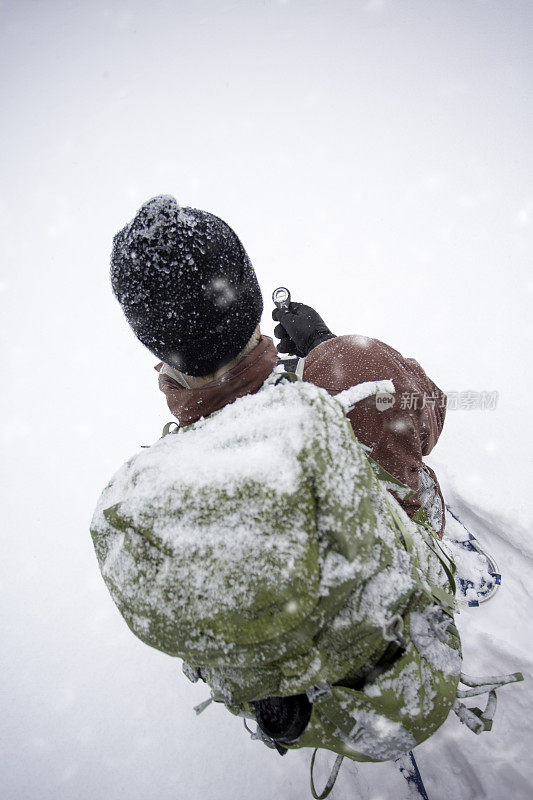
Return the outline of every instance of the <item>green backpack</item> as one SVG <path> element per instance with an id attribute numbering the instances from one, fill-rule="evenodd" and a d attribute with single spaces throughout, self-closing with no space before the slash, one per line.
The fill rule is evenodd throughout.
<path id="1" fill-rule="evenodd" d="M 211 689 L 213 699 L 242 717 L 256 718 L 257 703 L 267 698 L 307 697 L 310 711 L 305 729 L 294 739 L 277 742 L 262 731 L 260 738 L 281 750 L 302 747 L 325 748 L 358 761 L 393 760 L 430 736 L 445 720 L 451 708 L 476 732 L 489 727 L 492 711 L 468 710 L 458 699 L 462 662 L 460 640 L 454 621 L 454 568 L 423 513 L 411 521 L 387 489 L 407 494 L 410 490 L 371 461 L 354 435 L 345 411 L 358 399 L 384 387 L 383 381 L 364 393 L 364 385 L 332 398 L 323 390 L 290 376 L 273 373 L 257 393 L 245 396 L 187 428 L 174 431 L 134 456 L 118 471 L 100 497 L 90 528 L 102 575 L 115 602 L 130 628 L 144 642 L 185 662 L 184 669 L 191 680 L 203 679 Z M 495 690 L 484 681 L 476 694 Z"/>

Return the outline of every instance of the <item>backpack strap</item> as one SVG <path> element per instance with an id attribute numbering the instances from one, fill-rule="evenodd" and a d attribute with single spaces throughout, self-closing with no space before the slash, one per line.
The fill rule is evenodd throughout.
<path id="1" fill-rule="evenodd" d="M 305 357 L 301 358 L 296 356 L 292 356 L 285 358 L 278 356 L 277 366 L 282 367 L 286 372 L 295 374 L 298 378 L 303 379 L 303 374 L 305 363 Z"/>
<path id="2" fill-rule="evenodd" d="M 161 439 L 171 433 L 177 433 L 180 428 L 179 424 L 175 421 L 171 421 L 166 423 L 163 429 Z M 173 429 L 172 426 L 176 426 Z"/>
<path id="3" fill-rule="evenodd" d="M 322 793 L 318 794 L 314 784 L 313 775 L 314 765 L 316 754 L 319 748 L 315 748 L 312 756 L 310 770 L 310 782 L 312 795 L 315 800 L 324 800 L 330 793 L 336 781 L 344 756 L 342 755 L 337 755 L 334 765 Z"/>
<path id="4" fill-rule="evenodd" d="M 497 702 L 496 690 L 507 684 L 524 680 L 522 673 L 518 672 L 513 674 L 483 677 L 474 677 L 461 673 L 460 683 L 470 688 L 457 690 L 456 699 L 452 707 L 461 722 L 476 734 L 491 730 L 494 715 L 496 710 Z M 479 707 L 469 708 L 461 702 L 459 698 L 465 698 L 484 695 L 488 695 L 487 703 L 483 712 Z"/>
<path id="5" fill-rule="evenodd" d="M 453 562 L 436 541 L 435 537 L 431 534 L 424 538 L 424 542 L 439 560 L 448 579 L 449 592 L 434 583 L 428 581 L 432 599 L 440 605 L 446 613 L 452 616 L 456 609 L 455 593 L 456 587 L 454 576 L 455 566 Z M 387 502 L 391 515 L 404 543 L 405 548 L 409 554 L 412 554 L 414 546 L 411 534 L 394 505 L 393 501 L 389 502 L 387 497 Z M 426 595 L 428 592 L 419 580 L 418 583 Z"/>

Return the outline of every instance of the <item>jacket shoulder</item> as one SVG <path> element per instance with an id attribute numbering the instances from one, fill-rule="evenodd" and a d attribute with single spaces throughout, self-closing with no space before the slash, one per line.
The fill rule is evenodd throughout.
<path id="1" fill-rule="evenodd" d="M 369 380 L 390 379 L 396 382 L 396 387 L 418 389 L 428 380 L 426 374 L 414 359 L 404 358 L 401 353 L 380 340 L 360 335 L 346 335 L 331 339 L 317 346 L 307 357 L 304 372 L 304 378 L 333 392 L 341 391 L 357 383 Z"/>

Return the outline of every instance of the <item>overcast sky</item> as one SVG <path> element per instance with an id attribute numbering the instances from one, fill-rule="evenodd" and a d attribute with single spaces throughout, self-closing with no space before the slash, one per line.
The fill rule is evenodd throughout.
<path id="1" fill-rule="evenodd" d="M 270 295 L 275 285 L 288 284 L 294 298 L 316 305 L 334 332 L 370 334 L 417 358 L 439 386 L 448 391 L 498 390 L 506 419 L 516 418 L 511 444 L 490 415 L 456 414 L 449 424 L 465 435 L 478 425 L 493 464 L 516 446 L 525 453 L 523 393 L 530 391 L 533 193 L 531 96 L 533 4 L 525 0 L 437 0 L 269 1 L 43 2 L 1 3 L 2 127 L 1 242 L 1 340 L 7 371 L 3 421 L 12 428 L 46 407 L 45 424 L 101 426 L 104 408 L 112 420 L 139 421 L 139 408 L 116 402 L 118 392 L 141 394 L 155 414 L 166 412 L 153 385 L 152 358 L 133 338 L 109 289 L 107 273 L 112 236 L 149 196 L 174 193 L 180 203 L 214 212 L 235 228 L 255 266 L 267 301 L 262 330 L 271 334 Z M 38 380 L 39 402 L 27 398 Z M 470 473 L 474 477 L 480 453 L 474 453 Z M 87 406 L 85 385 L 90 381 L 92 403 Z"/>

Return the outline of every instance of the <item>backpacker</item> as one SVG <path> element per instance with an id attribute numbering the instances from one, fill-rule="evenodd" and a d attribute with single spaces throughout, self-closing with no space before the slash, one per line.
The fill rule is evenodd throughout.
<path id="1" fill-rule="evenodd" d="M 132 631 L 147 644 L 184 660 L 187 676 L 208 682 L 214 701 L 222 702 L 235 714 L 257 718 L 261 702 L 268 698 L 305 697 L 308 711 L 304 727 L 278 738 L 283 747 L 322 747 L 355 760 L 391 760 L 428 738 L 440 726 L 456 703 L 461 671 L 461 643 L 453 621 L 454 595 L 453 567 L 423 515 L 414 523 L 387 490 L 410 491 L 369 459 L 345 416 L 347 399 L 330 397 L 324 390 L 291 377 L 287 380 L 274 373 L 257 393 L 242 398 L 185 429 L 179 429 L 133 457 L 116 474 L 101 495 L 90 529 L 102 574 L 114 600 Z M 481 726 L 483 713 L 470 712 Z"/>

